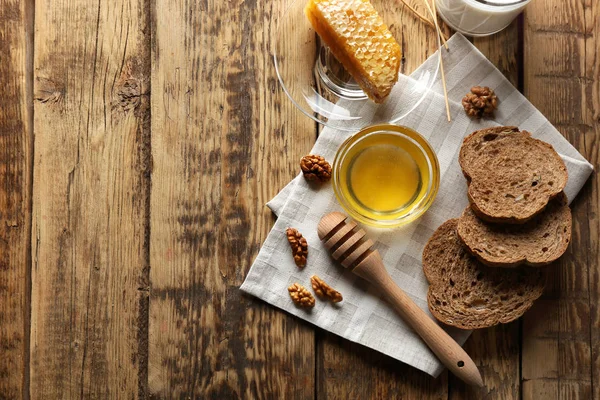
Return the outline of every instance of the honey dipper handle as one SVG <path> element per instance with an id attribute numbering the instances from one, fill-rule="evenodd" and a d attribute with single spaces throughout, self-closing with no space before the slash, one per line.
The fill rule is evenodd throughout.
<path id="1" fill-rule="evenodd" d="M 483 383 L 480 373 L 474 362 L 458 343 L 451 337 L 420 308 L 410 298 L 404 291 L 395 284 L 385 268 L 378 252 L 374 251 L 369 255 L 352 271 L 381 290 L 388 301 L 396 310 L 403 319 L 407 323 L 413 328 L 446 367 L 456 376 L 468 384 L 481 387 Z"/>

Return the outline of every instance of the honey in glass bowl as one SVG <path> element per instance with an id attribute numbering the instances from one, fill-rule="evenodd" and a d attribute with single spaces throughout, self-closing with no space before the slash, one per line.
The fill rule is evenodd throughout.
<path id="1" fill-rule="evenodd" d="M 401 126 L 385 124 L 367 127 L 345 141 L 337 152 L 333 167 L 333 185 L 336 196 L 343 207 L 352 217 L 366 224 L 377 226 L 399 226 L 415 220 L 427 210 L 436 196 L 439 185 L 439 164 L 435 153 L 427 141 L 414 130 Z"/>

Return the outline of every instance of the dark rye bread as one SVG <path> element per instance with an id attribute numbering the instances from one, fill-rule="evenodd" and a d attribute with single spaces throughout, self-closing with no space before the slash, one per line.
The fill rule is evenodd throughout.
<path id="1" fill-rule="evenodd" d="M 525 131 L 521 132 L 515 127 L 497 127 L 477 131 L 465 138 L 459 154 L 459 162 L 464 174 L 469 182 L 468 196 L 473 210 L 478 216 L 486 221 L 517 224 L 524 223 L 542 211 L 551 199 L 559 194 L 566 185 L 568 176 L 565 164 L 550 144 L 531 138 L 530 133 Z"/>
<path id="2" fill-rule="evenodd" d="M 530 308 L 534 301 L 541 296 L 545 283 L 545 277 L 541 269 L 523 267 L 512 269 L 491 268 L 484 265 L 475 259 L 464 247 L 456 232 L 457 219 L 452 219 L 447 221 L 438 228 L 429 240 L 423 252 L 423 270 L 430 284 L 428 292 L 428 305 L 431 313 L 443 323 L 463 329 L 477 329 L 510 322 L 522 316 L 526 310 Z"/>
<path id="3" fill-rule="evenodd" d="M 566 250 L 570 242 L 572 221 L 571 214 L 566 195 L 562 192 L 551 201 L 543 212 L 533 219 L 522 225 L 507 225 L 487 223 L 476 216 L 470 207 L 467 207 L 458 221 L 457 233 L 469 252 L 486 265 L 497 267 L 515 267 L 522 264 L 533 266 L 541 266 L 546 265 L 558 259 Z"/>
<path id="4" fill-rule="evenodd" d="M 470 183 L 472 171 L 472 163 L 478 156 L 482 148 L 494 140 L 498 141 L 506 137 L 515 133 L 519 133 L 518 127 L 514 126 L 501 126 L 499 127 L 487 128 L 476 131 L 464 138 L 459 154 L 459 163 L 464 175 Z"/>

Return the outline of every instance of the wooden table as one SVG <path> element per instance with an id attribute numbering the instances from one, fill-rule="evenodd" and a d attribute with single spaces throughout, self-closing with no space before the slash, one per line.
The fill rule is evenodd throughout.
<path id="1" fill-rule="evenodd" d="M 68 399 L 72 398 L 357 399 L 484 399 L 600 399 L 600 329 L 599 178 L 595 173 L 574 203 L 573 241 L 568 254 L 550 270 L 550 284 L 543 298 L 519 322 L 475 332 L 465 346 L 483 372 L 486 388 L 471 389 L 444 372 L 437 380 L 392 359 L 319 330 L 242 293 L 238 289 L 275 219 L 264 204 L 298 172 L 298 159 L 309 151 L 317 135 L 315 124 L 295 109 L 278 84 L 270 56 L 275 17 L 285 9 L 287 1 L 145 0 L 0 0 L 0 398 Z M 473 41 L 593 164 L 599 167 L 600 121 L 600 3 L 596 0 L 533 0 L 525 14 L 499 35 Z M 399 20 L 406 25 L 401 41 L 406 57 L 402 69 L 409 73 L 434 50 L 433 32 L 398 4 Z M 423 13 L 422 1 L 411 1 Z"/>

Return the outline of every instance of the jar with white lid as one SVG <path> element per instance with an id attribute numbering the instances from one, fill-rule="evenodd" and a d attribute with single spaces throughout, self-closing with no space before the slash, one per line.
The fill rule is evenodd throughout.
<path id="1" fill-rule="evenodd" d="M 508 26 L 525 7 L 532 0 L 436 0 L 436 4 L 439 15 L 450 27 L 457 31 L 469 36 L 487 36 L 499 32 Z"/>

